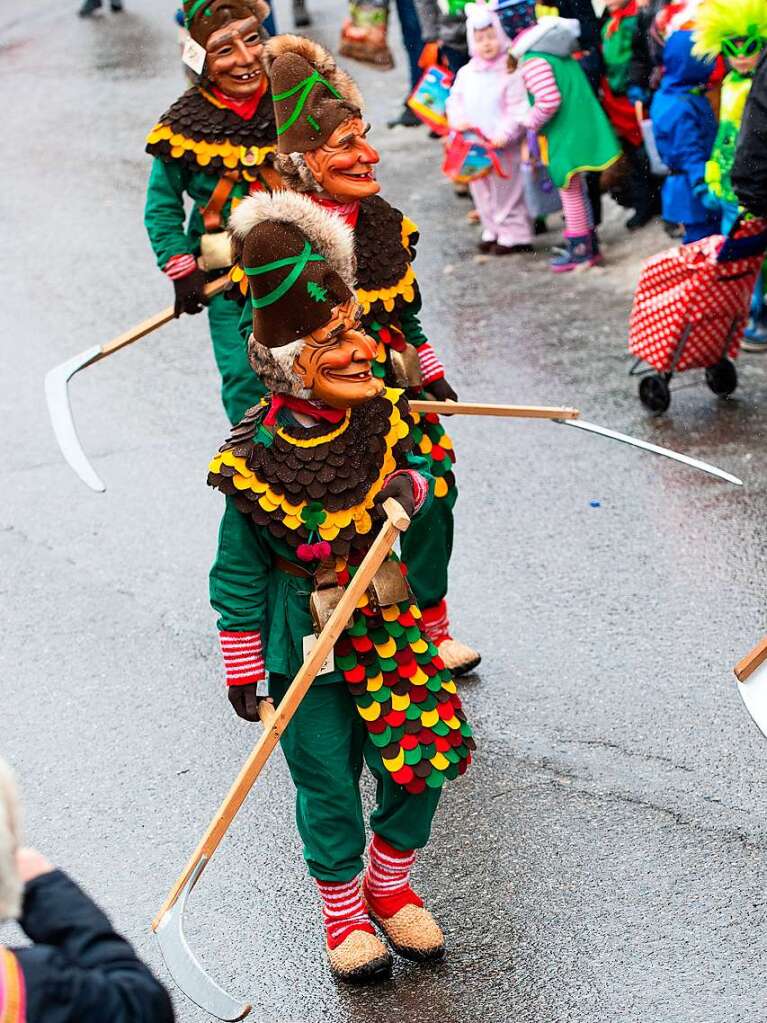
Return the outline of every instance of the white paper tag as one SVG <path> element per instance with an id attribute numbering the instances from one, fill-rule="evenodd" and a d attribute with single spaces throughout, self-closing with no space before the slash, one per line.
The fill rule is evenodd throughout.
<path id="1" fill-rule="evenodd" d="M 185 64 L 198 75 L 202 74 L 206 56 L 205 48 L 198 43 L 189 35 L 185 41 L 182 53 L 182 59 Z"/>
<path id="2" fill-rule="evenodd" d="M 332 648 L 316 675 L 320 676 L 335 671 L 334 654 Z M 316 644 L 317 638 L 313 633 L 303 637 L 303 649 L 304 661 L 310 654 Z"/>

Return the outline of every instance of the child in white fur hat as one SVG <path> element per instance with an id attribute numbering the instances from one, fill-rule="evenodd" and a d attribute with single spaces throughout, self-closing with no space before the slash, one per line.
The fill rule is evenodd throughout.
<path id="1" fill-rule="evenodd" d="M 529 111 L 526 90 L 520 76 L 507 71 L 507 54 L 512 42 L 502 29 L 498 15 L 486 3 L 468 3 L 465 8 L 470 59 L 458 72 L 447 102 L 448 123 L 451 130 L 460 132 L 477 128 L 494 147 L 503 177 L 494 170 L 485 176 L 471 181 L 469 187 L 482 225 L 481 252 L 497 255 L 532 252 L 532 224 L 525 204 L 521 171 L 521 147 L 525 134 L 524 120 Z"/>

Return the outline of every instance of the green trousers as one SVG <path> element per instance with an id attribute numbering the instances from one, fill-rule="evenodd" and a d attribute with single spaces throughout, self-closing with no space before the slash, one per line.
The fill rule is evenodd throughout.
<path id="1" fill-rule="evenodd" d="M 265 392 L 259 378 L 253 371 L 248 360 L 247 349 L 239 330 L 241 308 L 238 303 L 227 299 L 221 294 L 212 299 L 208 307 L 209 324 L 215 360 L 221 376 L 222 384 L 221 390 L 223 405 L 231 424 L 239 423 L 247 410 L 259 402 Z"/>
<path id="2" fill-rule="evenodd" d="M 403 851 L 425 847 L 441 790 L 427 788 L 420 794 L 410 794 L 393 780 L 382 764 L 380 752 L 368 738 L 368 733 L 345 683 L 322 683 L 321 677 L 308 692 L 282 737 L 281 743 L 297 793 L 297 826 L 304 845 L 304 855 L 310 875 L 322 881 L 345 882 L 354 879 L 362 870 L 366 836 L 360 792 L 360 781 L 364 759 L 376 780 L 376 805 L 370 816 L 370 828 L 396 849 Z M 275 705 L 281 700 L 291 680 L 281 675 L 271 674 L 269 686 Z"/>
<path id="3" fill-rule="evenodd" d="M 452 489 L 442 498 L 435 498 L 428 509 L 414 519 L 411 525 L 401 538 L 402 559 L 408 567 L 408 580 L 419 607 L 425 609 L 435 607 L 445 598 L 448 588 L 448 567 L 452 551 L 454 526 L 453 508 L 457 495 L 456 489 Z"/>

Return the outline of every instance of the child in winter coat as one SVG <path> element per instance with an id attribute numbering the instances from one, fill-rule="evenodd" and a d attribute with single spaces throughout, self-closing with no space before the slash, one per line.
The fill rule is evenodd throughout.
<path id="1" fill-rule="evenodd" d="M 525 88 L 520 76 L 507 71 L 507 50 L 512 43 L 503 31 L 497 14 L 483 3 L 469 3 L 466 7 L 468 44 L 471 54 L 470 62 L 459 70 L 447 102 L 448 123 L 451 130 L 460 132 L 476 128 L 491 142 L 496 151 L 499 166 L 505 177 L 493 172 L 470 182 L 470 190 L 482 224 L 480 251 L 497 255 L 532 252 L 532 224 L 525 204 L 521 166 L 521 145 L 525 132 L 524 121 L 528 111 Z"/>
<path id="2" fill-rule="evenodd" d="M 650 111 L 659 154 L 671 171 L 662 188 L 663 220 L 684 225 L 684 243 L 695 241 L 717 232 L 720 218 L 708 206 L 708 188 L 705 178 L 706 166 L 717 134 L 717 125 L 711 106 L 703 93 L 714 69 L 713 62 L 697 60 L 692 53 L 692 32 L 686 30 L 672 32 L 664 48 L 664 72 L 660 87 L 653 99 Z"/>
<path id="3" fill-rule="evenodd" d="M 526 119 L 528 128 L 544 136 L 548 144 L 549 173 L 560 194 L 565 221 L 565 249 L 550 263 L 553 272 L 564 272 L 596 265 L 601 259 L 583 172 L 603 170 L 619 159 L 620 147 L 604 112 L 598 102 L 581 67 L 571 55 L 578 37 L 579 26 L 576 20 L 545 16 L 536 24 L 522 32 L 514 40 L 511 55 L 518 63 L 531 105 Z"/>

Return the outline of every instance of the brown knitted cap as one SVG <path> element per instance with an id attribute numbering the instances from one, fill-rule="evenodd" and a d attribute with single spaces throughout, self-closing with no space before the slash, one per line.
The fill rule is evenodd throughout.
<path id="1" fill-rule="evenodd" d="M 270 79 L 276 119 L 279 152 L 283 154 L 308 152 L 324 144 L 336 128 L 347 119 L 360 116 L 363 107 L 362 98 L 354 81 L 336 65 L 334 58 L 319 45 L 301 36 L 276 36 L 267 45 L 264 62 Z"/>
<path id="2" fill-rule="evenodd" d="M 244 200 L 233 214 L 230 223 L 239 260 L 248 277 L 253 314 L 253 334 L 255 341 L 268 348 L 282 347 L 304 337 L 330 320 L 333 309 L 353 297 L 353 236 L 346 224 L 303 196 L 288 192 L 278 192 L 273 195 L 259 194 Z"/>
<path id="3" fill-rule="evenodd" d="M 183 5 L 186 25 L 192 37 L 196 42 L 205 47 L 210 36 L 216 31 L 231 22 L 256 17 L 262 22 L 269 15 L 269 7 L 265 0 L 185 0 Z"/>

